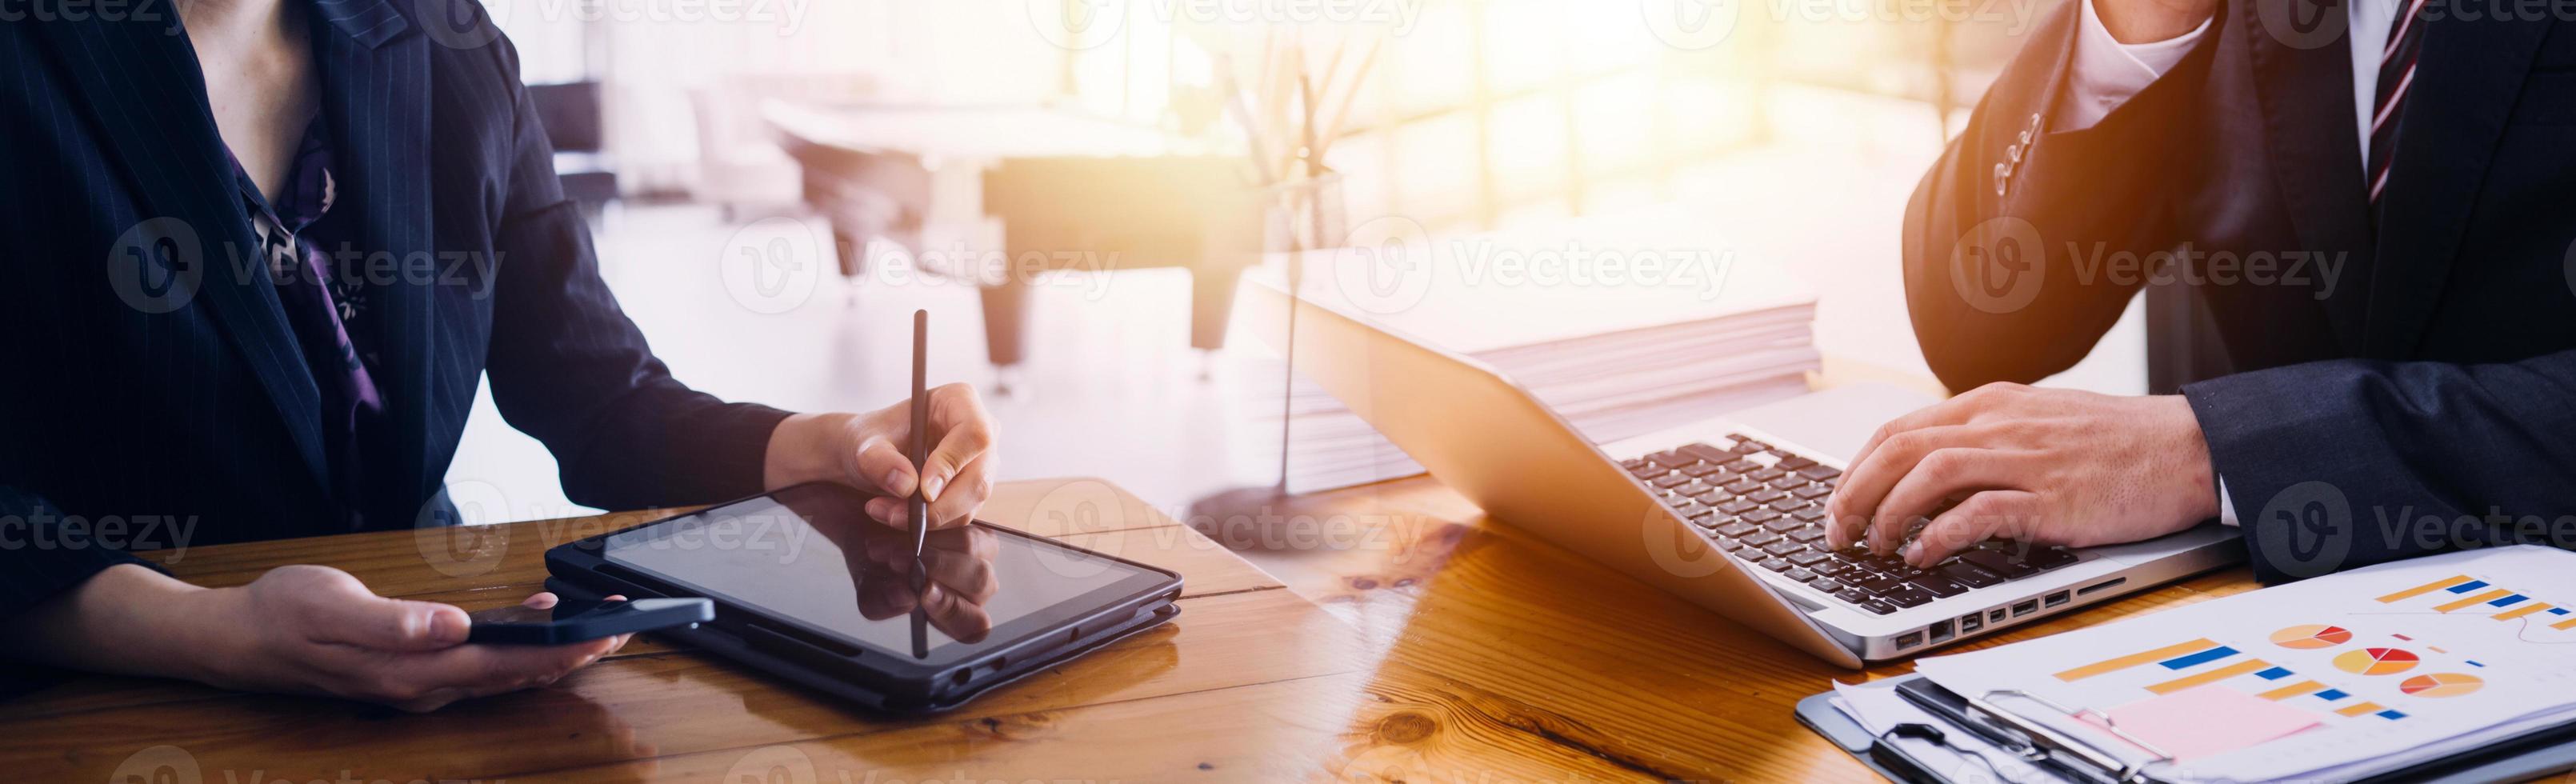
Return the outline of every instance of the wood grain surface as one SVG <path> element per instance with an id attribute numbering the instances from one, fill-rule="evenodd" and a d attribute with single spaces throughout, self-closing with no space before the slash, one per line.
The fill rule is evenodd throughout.
<path id="1" fill-rule="evenodd" d="M 920 782 L 1295 781 L 1475 782 L 1868 780 L 1870 773 L 1794 721 L 1792 703 L 1839 680 L 1882 678 L 1908 670 L 1901 663 L 1860 673 L 1833 667 L 1496 521 L 1435 482 L 1418 478 L 1299 498 L 1254 532 L 1216 530 L 1226 541 L 1270 541 L 1265 571 L 1107 482 L 1088 478 L 1005 483 L 984 519 L 1183 572 L 1189 586 L 1173 623 L 993 692 L 947 715 L 904 719 L 864 713 L 651 636 L 549 688 L 471 701 L 421 716 L 337 700 L 234 693 L 169 681 L 88 676 L 0 705 L 0 780 L 91 782 L 532 781 Z M 199 585 L 238 585 L 279 564 L 321 563 L 349 570 L 386 595 L 451 602 L 469 610 L 514 603 L 541 584 L 545 548 L 663 516 L 640 512 L 474 528 L 378 533 L 156 552 L 150 556 Z M 2162 588 L 1973 645 L 1994 645 L 2250 589 L 2241 568 Z"/>

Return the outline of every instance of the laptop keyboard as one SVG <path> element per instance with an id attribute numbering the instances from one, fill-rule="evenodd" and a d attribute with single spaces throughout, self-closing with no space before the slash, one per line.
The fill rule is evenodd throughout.
<path id="1" fill-rule="evenodd" d="M 1908 566 L 1900 557 L 1873 555 L 1861 548 L 1832 550 L 1824 537 L 1825 504 L 1841 471 L 1744 436 L 1734 435 L 1728 447 L 1697 443 L 1623 462 L 1625 469 L 1656 490 L 1681 517 L 1708 534 L 1721 550 L 1870 613 L 1882 615 L 2076 563 L 2077 555 L 2060 547 L 2031 547 L 2005 542 L 1985 542 L 1926 570 Z"/>

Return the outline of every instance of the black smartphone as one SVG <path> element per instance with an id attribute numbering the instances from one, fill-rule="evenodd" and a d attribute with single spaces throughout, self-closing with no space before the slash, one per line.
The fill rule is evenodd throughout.
<path id="1" fill-rule="evenodd" d="M 714 602 L 704 598 L 650 598 L 606 601 L 565 600 L 546 610 L 520 605 L 472 612 L 468 642 L 491 644 L 557 645 L 598 639 L 621 634 L 691 626 L 715 620 Z"/>

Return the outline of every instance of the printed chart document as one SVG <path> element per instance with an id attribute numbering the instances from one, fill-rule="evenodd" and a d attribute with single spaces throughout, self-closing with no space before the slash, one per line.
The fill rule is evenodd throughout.
<path id="1" fill-rule="evenodd" d="M 2133 721 L 2119 726 L 2178 758 L 2149 769 L 2159 779 L 2198 780 L 2356 777 L 2467 751 L 2516 735 L 2576 720 L 2576 579 L 2576 552 L 2523 546 L 2460 552 L 2388 564 L 2266 589 L 2013 645 L 1921 660 L 1917 672 L 1964 696 L 2016 689 L 2093 715 L 2071 720 L 2032 700 L 2011 696 L 1989 697 L 1996 705 L 2067 730 L 2136 762 L 2156 756 L 2100 730 L 2101 715 L 2147 717 L 2202 715 L 2206 721 Z M 2265 709 L 2213 709 L 2207 706 L 2254 703 Z"/>

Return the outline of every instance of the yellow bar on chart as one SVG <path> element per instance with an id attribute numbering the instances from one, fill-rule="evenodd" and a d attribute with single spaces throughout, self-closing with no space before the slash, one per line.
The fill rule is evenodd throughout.
<path id="1" fill-rule="evenodd" d="M 2370 702 L 2364 702 L 2343 708 L 2336 711 L 2340 716 L 2355 717 L 2374 713 L 2387 709 L 2383 706 Z"/>
<path id="2" fill-rule="evenodd" d="M 2314 680 L 2310 680 L 2282 687 L 2256 695 L 2263 699 L 2276 701 L 2314 693 L 2326 689 L 2327 685 Z"/>
<path id="3" fill-rule="evenodd" d="M 2505 621 L 2548 610 L 2552 605 L 2535 601 L 2492 616 L 2496 620 Z"/>
<path id="4" fill-rule="evenodd" d="M 2570 619 L 2553 625 L 2551 628 L 2561 630 L 2576 629 L 2576 619 Z"/>
<path id="5" fill-rule="evenodd" d="M 2380 597 L 2378 601 L 2382 603 L 2392 603 L 2434 591 L 2445 589 L 2471 581 L 2473 578 L 2466 575 L 2461 575 L 2400 591 Z"/>
<path id="6" fill-rule="evenodd" d="M 2471 595 L 2465 598 L 2439 605 L 2434 608 L 2437 612 L 2447 613 L 2472 606 L 2485 603 L 2511 595 L 2512 591 L 2508 589 L 2494 589 Z"/>
<path id="7" fill-rule="evenodd" d="M 2270 668 L 2271 664 L 2261 660 L 2248 660 L 2242 662 L 2173 680 L 2146 686 L 2146 690 L 2156 694 L 2166 694 Z"/>
<path id="8" fill-rule="evenodd" d="M 2062 681 L 2074 681 L 2148 663 L 2172 658 L 2216 647 L 2216 643 L 2204 638 L 2103 661 L 2056 673 L 2055 677 Z"/>

